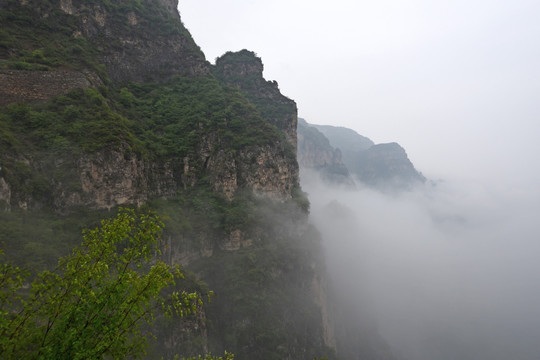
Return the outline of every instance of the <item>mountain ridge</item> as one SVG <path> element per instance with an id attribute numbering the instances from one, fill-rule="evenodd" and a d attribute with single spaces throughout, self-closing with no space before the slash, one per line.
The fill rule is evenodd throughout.
<path id="1" fill-rule="evenodd" d="M 397 143 L 376 144 L 368 138 L 349 128 L 326 125 L 312 125 L 301 119 L 298 126 L 299 146 L 299 162 L 305 169 L 313 169 L 321 173 L 324 180 L 336 183 L 348 183 L 348 176 L 353 176 L 361 183 L 368 186 L 390 191 L 407 189 L 418 184 L 423 184 L 426 180 L 424 176 L 416 170 L 403 148 Z M 326 159 L 323 164 L 305 160 L 310 158 Z"/>

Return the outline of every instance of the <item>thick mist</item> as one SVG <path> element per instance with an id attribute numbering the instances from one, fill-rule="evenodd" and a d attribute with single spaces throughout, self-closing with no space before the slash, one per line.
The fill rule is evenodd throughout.
<path id="1" fill-rule="evenodd" d="M 433 183 L 399 194 L 384 193 L 365 188 L 347 190 L 321 184 L 316 174 L 303 171 L 302 186 L 308 192 L 311 203 L 311 219 L 322 233 L 330 271 L 338 290 L 357 304 L 357 311 L 377 326 L 378 330 L 398 356 L 411 360 L 522 360 L 538 359 L 540 355 L 540 200 L 537 190 L 518 187 L 460 181 Z"/>

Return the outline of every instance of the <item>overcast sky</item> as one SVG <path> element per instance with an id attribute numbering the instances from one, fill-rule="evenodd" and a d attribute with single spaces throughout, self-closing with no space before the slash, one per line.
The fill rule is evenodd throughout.
<path id="1" fill-rule="evenodd" d="M 369 1 L 347 0 L 320 1 L 294 0 L 180 0 L 179 9 L 184 23 L 211 62 L 226 51 L 246 48 L 255 52 L 263 59 L 265 79 L 278 81 L 282 93 L 298 102 L 299 115 L 312 123 L 349 127 L 379 143 L 396 141 L 402 145 L 417 168 L 431 178 L 464 176 L 474 180 L 505 179 L 505 184 L 539 183 L 540 135 L 540 3 L 536 0 L 387 0 Z"/>

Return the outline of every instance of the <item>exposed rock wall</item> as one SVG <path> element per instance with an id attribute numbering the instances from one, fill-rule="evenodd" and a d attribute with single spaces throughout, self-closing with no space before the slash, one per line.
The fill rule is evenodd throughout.
<path id="1" fill-rule="evenodd" d="M 98 78 L 94 75 L 89 73 L 85 74 L 81 72 L 66 70 L 44 71 L 3 70 L 0 70 L 0 106 L 6 105 L 13 102 L 29 102 L 44 101 L 78 88 L 87 88 L 95 84 L 99 84 Z"/>
<path id="2" fill-rule="evenodd" d="M 61 0 L 52 3 L 39 0 L 19 0 L 20 5 L 30 7 L 42 18 L 50 18 L 57 9 L 76 18 L 78 26 L 73 32 L 72 37 L 84 37 L 99 48 L 98 62 L 104 64 L 108 77 L 113 81 L 119 82 L 138 81 L 160 81 L 177 75 L 184 76 L 205 75 L 210 73 L 210 68 L 203 54 L 181 22 L 177 8 L 178 0 L 158 0 L 159 9 L 153 0 L 143 0 L 141 5 L 130 4 L 120 0 L 109 0 L 108 2 L 75 0 Z"/>
<path id="3" fill-rule="evenodd" d="M 281 200 L 290 199 L 292 195 L 293 188 L 298 185 L 298 181 L 299 175 L 296 161 L 285 155 L 278 148 L 270 146 L 263 146 L 265 147 L 248 149 L 241 152 L 242 158 L 249 161 L 243 161 L 240 167 L 240 173 L 244 174 L 245 180 L 251 189 L 257 194 Z"/>
<path id="4" fill-rule="evenodd" d="M 75 10 L 74 15 L 82 17 L 81 34 L 91 41 L 95 41 L 104 50 L 98 57 L 106 66 L 107 74 L 111 80 L 120 82 L 135 81 L 139 82 L 164 80 L 175 75 L 188 76 L 205 75 L 210 72 L 209 67 L 202 53 L 180 21 L 180 17 L 177 10 L 177 0 L 159 0 L 160 4 L 164 6 L 172 20 L 168 23 L 164 20 L 148 18 L 146 14 L 134 11 L 129 12 L 124 19 L 119 19 L 102 6 L 96 5 L 87 8 L 83 5 Z M 181 34 L 175 33 L 172 29 L 178 26 L 182 29 Z M 159 30 L 163 24 L 170 26 L 171 30 L 164 28 Z M 107 42 L 112 42 L 114 46 L 107 46 Z M 89 11 L 90 16 L 83 15 Z"/>
<path id="5" fill-rule="evenodd" d="M 281 94 L 275 81 L 266 81 L 263 76 L 263 62 L 252 52 L 243 50 L 235 53 L 230 52 L 217 59 L 214 74 L 226 84 L 237 88 L 254 104 L 265 121 L 279 129 L 285 136 L 286 143 L 278 143 L 262 147 L 252 147 L 242 150 L 237 161 L 239 176 L 234 180 L 241 186 L 247 187 L 259 194 L 278 199 L 286 199 L 291 198 L 292 190 L 299 185 L 299 170 L 296 158 L 297 144 L 297 108 L 295 102 Z"/>
<path id="6" fill-rule="evenodd" d="M 1 210 L 9 210 L 11 206 L 10 207 L 11 199 L 11 188 L 9 184 L 7 183 L 3 177 L 0 177 L 0 206 L 3 206 L 4 209 L 0 209 Z"/>
<path id="7" fill-rule="evenodd" d="M 142 204 L 152 197 L 169 197 L 175 195 L 178 185 L 173 176 L 173 172 L 168 164 L 151 163 L 137 159 L 135 155 L 118 151 L 102 151 L 96 154 L 82 157 L 77 164 L 77 171 L 79 175 L 81 190 L 76 192 L 66 193 L 63 186 L 57 186 L 59 194 L 55 198 L 55 207 L 60 208 L 83 205 L 92 208 L 111 208 L 118 205 L 129 204 Z"/>
<path id="8" fill-rule="evenodd" d="M 278 200 L 291 199 L 293 189 L 298 183 L 298 168 L 295 159 L 283 152 L 279 144 L 260 146 L 251 146 L 236 152 L 227 151 L 218 136 L 211 133 L 201 139 L 198 152 L 198 161 L 204 165 L 204 172 L 210 179 L 215 191 L 224 194 L 227 198 L 232 199 L 236 191 L 240 188 L 254 191 L 257 195 L 266 196 Z M 184 170 L 185 186 L 196 183 L 195 173 L 191 172 L 189 157 L 185 162 Z"/>

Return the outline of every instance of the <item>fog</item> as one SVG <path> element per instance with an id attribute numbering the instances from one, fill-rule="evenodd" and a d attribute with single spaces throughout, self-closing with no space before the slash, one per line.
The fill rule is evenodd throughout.
<path id="1" fill-rule="evenodd" d="M 540 198 L 537 191 L 523 188 L 519 191 L 510 191 L 511 187 L 491 182 L 478 183 L 455 179 L 428 185 L 398 194 L 390 194 L 364 188 L 352 191 L 322 185 L 315 174 L 302 171 L 302 185 L 311 200 L 311 219 L 322 233 L 330 271 L 338 289 L 356 301 L 358 310 L 374 319 L 379 331 L 397 354 L 408 360 L 480 360 L 537 359 L 540 355 L 540 260 Z"/>

